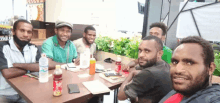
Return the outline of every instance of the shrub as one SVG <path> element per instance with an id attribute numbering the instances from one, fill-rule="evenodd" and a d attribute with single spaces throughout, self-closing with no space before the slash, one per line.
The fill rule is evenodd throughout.
<path id="1" fill-rule="evenodd" d="M 220 52 L 219 51 L 215 51 L 215 60 L 214 61 L 216 65 L 216 68 L 213 74 L 213 75 L 220 76 Z"/>

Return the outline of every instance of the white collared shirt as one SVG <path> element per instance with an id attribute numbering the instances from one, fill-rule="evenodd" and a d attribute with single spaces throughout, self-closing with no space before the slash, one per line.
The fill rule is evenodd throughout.
<path id="1" fill-rule="evenodd" d="M 39 60 L 40 56 L 40 52 L 36 46 L 32 44 L 27 44 L 23 49 L 23 55 L 16 46 L 13 39 L 9 39 L 11 40 L 4 42 L 0 42 L 0 70 L 2 69 L 6 69 L 12 67 L 13 67 L 13 63 L 34 63 Z M 3 78 L 1 71 L 0 74 L 0 95 L 13 95 L 18 93 L 6 82 L 6 81 L 4 77 Z"/>

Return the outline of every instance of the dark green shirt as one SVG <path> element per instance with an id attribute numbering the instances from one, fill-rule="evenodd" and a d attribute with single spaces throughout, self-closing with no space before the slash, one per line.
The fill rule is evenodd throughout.
<path id="1" fill-rule="evenodd" d="M 56 34 L 55 36 L 53 36 L 44 41 L 42 45 L 42 53 L 46 53 L 47 57 L 52 59 L 56 62 L 62 63 L 66 63 L 66 62 L 70 63 L 73 61 L 71 60 L 77 58 L 77 53 L 75 45 L 69 40 L 67 42 L 64 48 L 61 47 L 58 42 Z M 67 62 L 67 57 L 68 57 L 68 61 Z M 69 56 L 67 56 L 68 54 Z"/>
<path id="2" fill-rule="evenodd" d="M 171 63 L 172 54 L 172 50 L 168 47 L 167 46 L 163 46 L 163 52 L 162 59 L 169 64 Z"/>

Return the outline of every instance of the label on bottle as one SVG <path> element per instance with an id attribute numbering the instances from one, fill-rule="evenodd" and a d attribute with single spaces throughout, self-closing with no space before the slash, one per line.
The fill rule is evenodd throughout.
<path id="1" fill-rule="evenodd" d="M 116 72 L 119 72 L 121 69 L 121 61 L 116 61 L 116 70 L 115 68 Z"/>
<path id="2" fill-rule="evenodd" d="M 59 81 L 53 81 L 53 95 L 56 96 L 60 96 L 62 93 L 62 80 L 57 80 Z"/>
<path id="3" fill-rule="evenodd" d="M 95 70 L 96 62 L 95 60 L 90 60 L 90 70 L 89 74 L 91 75 L 95 74 Z"/>
<path id="4" fill-rule="evenodd" d="M 48 66 L 40 66 L 40 71 L 38 72 L 47 72 L 48 70 Z"/>

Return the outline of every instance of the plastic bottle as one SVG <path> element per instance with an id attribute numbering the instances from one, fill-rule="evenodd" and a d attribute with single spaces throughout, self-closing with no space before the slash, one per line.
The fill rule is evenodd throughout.
<path id="1" fill-rule="evenodd" d="M 43 53 L 42 52 L 41 57 L 39 60 L 39 82 L 43 83 L 48 82 L 48 58 L 47 58 L 45 53 Z"/>
<path id="2" fill-rule="evenodd" d="M 86 48 L 84 52 L 85 53 L 80 54 L 80 67 L 83 68 L 89 68 L 90 64 L 90 49 L 88 48 Z"/>
<path id="3" fill-rule="evenodd" d="M 90 60 L 90 69 L 89 73 L 90 75 L 94 75 L 95 73 L 96 66 L 96 62 L 95 58 L 92 57 Z"/>
<path id="4" fill-rule="evenodd" d="M 60 65 L 56 65 L 56 69 L 54 70 L 53 79 L 53 95 L 56 96 L 61 96 L 62 94 L 62 70 Z"/>
<path id="5" fill-rule="evenodd" d="M 121 60 L 120 56 L 117 56 L 117 58 L 115 66 L 115 71 L 119 73 L 121 70 Z"/>

